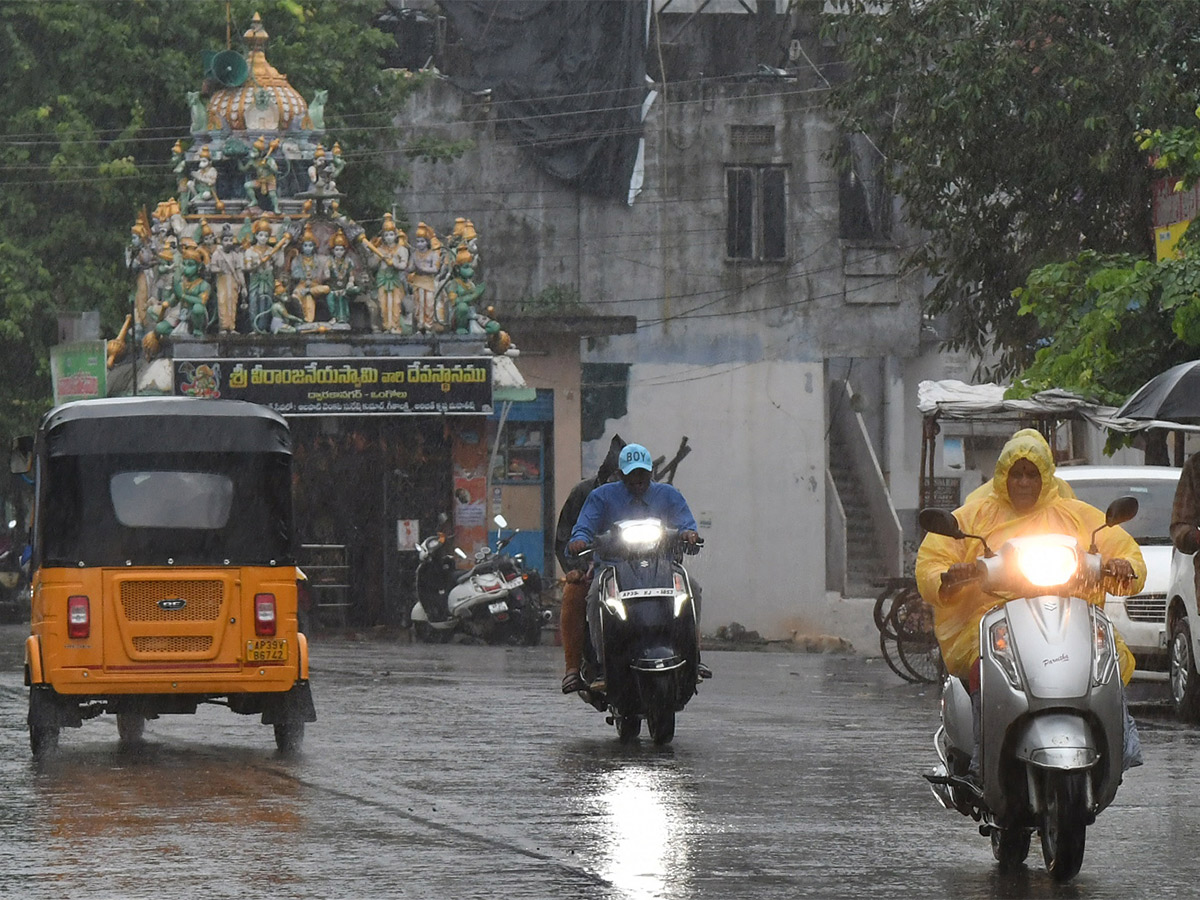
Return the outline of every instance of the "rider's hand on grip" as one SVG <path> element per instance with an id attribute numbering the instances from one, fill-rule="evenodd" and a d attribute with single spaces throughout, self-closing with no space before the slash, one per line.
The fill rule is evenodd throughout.
<path id="1" fill-rule="evenodd" d="M 978 578 L 980 574 L 977 562 L 973 561 L 966 563 L 955 563 L 941 576 L 941 588 L 946 589 L 953 589 Z"/>

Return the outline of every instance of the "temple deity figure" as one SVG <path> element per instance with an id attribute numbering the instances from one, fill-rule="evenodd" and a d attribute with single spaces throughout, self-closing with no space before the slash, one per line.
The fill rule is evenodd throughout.
<path id="1" fill-rule="evenodd" d="M 299 251 L 292 260 L 289 273 L 291 279 L 292 295 L 299 305 L 304 321 L 309 324 L 315 321 L 318 298 L 323 300 L 329 293 L 327 258 L 317 253 L 317 240 L 310 226 L 306 226 L 302 235 Z"/>
<path id="2" fill-rule="evenodd" d="M 219 246 L 212 252 L 209 270 L 215 276 L 217 302 L 218 326 L 221 333 L 226 334 L 236 331 L 236 317 L 238 300 L 246 291 L 246 281 L 244 269 L 244 253 L 242 247 L 236 242 L 231 225 L 225 223 L 222 227 Z"/>
<path id="3" fill-rule="evenodd" d="M 357 263 L 354 257 L 349 251 L 350 243 L 341 229 L 331 238 L 331 256 L 328 268 L 328 279 L 329 293 L 326 299 L 331 321 L 341 324 L 350 324 L 349 302 L 360 293 L 356 278 Z"/>
<path id="4" fill-rule="evenodd" d="M 217 195 L 216 190 L 218 171 L 212 164 L 209 146 L 203 146 L 199 152 L 196 167 L 181 189 L 181 210 L 186 213 L 187 208 L 198 202 L 213 203 L 218 211 L 223 210 L 224 205 Z"/>
<path id="5" fill-rule="evenodd" d="M 131 300 L 134 312 L 135 336 L 140 336 L 145 326 L 147 303 L 153 298 L 157 279 L 157 259 L 152 245 L 149 226 L 143 220 L 131 228 L 130 241 L 125 250 L 125 265 L 134 275 L 134 284 Z"/>
<path id="6" fill-rule="evenodd" d="M 477 285 L 473 280 L 474 268 L 472 255 L 465 245 L 459 245 L 451 277 L 444 286 L 445 304 L 454 332 L 461 334 L 469 333 L 474 319 L 473 303 L 485 292 L 486 285 L 481 283 Z"/>
<path id="7" fill-rule="evenodd" d="M 314 152 L 314 159 L 308 170 L 311 191 L 321 194 L 329 193 L 330 175 L 330 165 L 324 147 L 318 144 Z"/>
<path id="8" fill-rule="evenodd" d="M 189 197 L 188 188 L 189 177 L 187 170 L 187 160 L 181 141 L 177 140 L 172 148 L 171 155 L 172 172 L 176 175 L 176 186 L 180 201 L 181 213 L 186 215 L 188 211 L 188 201 Z"/>
<path id="9" fill-rule="evenodd" d="M 270 308 L 271 315 L 269 329 L 271 334 L 296 332 L 298 325 L 304 323 L 304 319 L 293 314 L 288 305 L 289 297 L 286 285 L 281 281 L 277 281 L 274 288 L 273 301 Z"/>
<path id="10" fill-rule="evenodd" d="M 180 308 L 180 321 L 185 322 L 195 336 L 203 336 L 208 326 L 208 304 L 211 294 L 211 287 L 202 274 L 204 258 L 198 246 L 191 244 L 181 251 L 182 261 L 180 269 L 176 271 L 173 281 L 173 299 Z"/>
<path id="11" fill-rule="evenodd" d="M 347 163 L 343 156 L 343 152 L 339 142 L 335 142 L 332 148 L 331 155 L 328 164 L 328 190 L 331 192 L 337 192 L 337 180 L 346 167 Z"/>
<path id="12" fill-rule="evenodd" d="M 253 226 L 253 242 L 245 251 L 244 268 L 247 274 L 247 293 L 249 305 L 250 326 L 252 331 L 264 333 L 268 330 L 269 324 L 266 318 L 273 301 L 279 253 L 287 244 L 291 236 L 285 232 L 274 246 L 270 245 L 271 233 L 271 223 L 265 217 L 257 220 Z"/>
<path id="13" fill-rule="evenodd" d="M 366 240 L 364 236 L 360 238 L 362 245 L 376 257 L 378 266 L 375 279 L 380 320 L 379 329 L 372 323 L 372 331 L 382 330 L 389 333 L 403 334 L 404 304 L 405 297 L 404 276 L 411 266 L 411 254 L 405 233 L 397 228 L 390 213 L 385 214 L 380 236 L 375 243 Z"/>
<path id="14" fill-rule="evenodd" d="M 444 316 L 437 315 L 437 277 L 442 268 L 441 245 L 432 229 L 423 222 L 417 226 L 408 278 L 413 301 L 413 329 L 418 332 L 441 331 L 445 322 Z"/>
<path id="15" fill-rule="evenodd" d="M 247 158 L 238 165 L 247 176 L 243 186 L 251 207 L 259 205 L 258 194 L 265 196 L 270 211 L 279 213 L 277 187 L 278 165 L 273 156 L 280 143 L 276 138 L 268 145 L 263 137 L 259 137 L 254 143 L 251 151 Z"/>
<path id="16" fill-rule="evenodd" d="M 213 229 L 206 218 L 201 217 L 199 225 L 195 232 L 198 245 L 203 258 L 203 264 L 206 269 L 210 269 L 212 255 L 217 247 L 217 239 Z"/>
<path id="17" fill-rule="evenodd" d="M 208 115 L 207 102 L 202 98 L 200 90 L 186 93 L 191 119 L 190 130 L 193 135 L 207 130 L 208 125 Z"/>

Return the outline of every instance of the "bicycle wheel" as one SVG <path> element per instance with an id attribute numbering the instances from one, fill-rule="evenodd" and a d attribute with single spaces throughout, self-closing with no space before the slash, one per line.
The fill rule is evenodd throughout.
<path id="1" fill-rule="evenodd" d="M 892 619 L 897 636 L 897 654 L 903 667 L 912 675 L 912 679 L 919 683 L 938 684 L 944 678 L 945 672 L 938 643 L 935 635 L 933 609 L 913 590 L 900 597 L 894 607 Z"/>
<path id="2" fill-rule="evenodd" d="M 905 681 L 914 682 L 914 676 L 903 663 L 899 656 L 897 639 L 894 633 L 889 630 L 882 630 L 880 634 L 880 647 L 882 656 L 891 670 Z"/>
<path id="3" fill-rule="evenodd" d="M 888 633 L 889 637 L 894 640 L 896 636 L 889 626 L 888 620 L 894 605 L 896 591 L 894 585 L 890 584 L 877 596 L 873 610 L 874 623 L 881 634 Z"/>

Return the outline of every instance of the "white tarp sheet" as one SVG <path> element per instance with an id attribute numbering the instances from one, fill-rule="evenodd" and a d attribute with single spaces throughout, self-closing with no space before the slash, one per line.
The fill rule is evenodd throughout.
<path id="1" fill-rule="evenodd" d="M 968 384 L 954 380 L 927 381 L 918 384 L 918 408 L 922 415 L 953 419 L 987 419 L 998 420 L 1037 416 L 1063 418 L 1079 417 L 1105 429 L 1128 433 L 1154 428 L 1200 432 L 1200 426 L 1164 421 L 1149 421 L 1115 417 L 1116 408 L 1096 404 L 1068 391 L 1055 389 L 1040 392 L 1027 399 L 1004 399 L 1008 386 L 993 384 Z"/>

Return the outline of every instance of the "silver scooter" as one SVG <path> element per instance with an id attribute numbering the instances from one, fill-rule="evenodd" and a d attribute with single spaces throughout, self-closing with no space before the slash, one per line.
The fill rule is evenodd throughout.
<path id="1" fill-rule="evenodd" d="M 982 536 L 963 534 L 952 512 L 926 508 L 918 517 L 922 529 L 955 539 L 978 538 L 986 551 L 975 570 L 983 590 L 996 593 L 999 604 L 984 615 L 980 625 L 980 717 L 977 743 L 971 698 L 960 678 L 950 677 L 944 682 L 941 703 L 942 723 L 934 737 L 940 763 L 928 778 L 940 804 L 977 820 L 981 836 L 990 837 L 994 856 L 1003 868 L 1019 865 L 1027 858 L 1033 832 L 1039 832 L 1046 869 L 1057 882 L 1073 879 L 1082 865 L 1087 827 L 1113 800 L 1122 776 L 1124 706 L 1113 627 L 1103 611 L 1078 596 L 1081 586 L 1098 583 L 1104 573 L 1094 534 L 1086 552 L 1072 536 L 1052 535 L 1013 538 L 993 553 Z M 1105 528 L 1127 522 L 1137 514 L 1137 499 L 1121 496 L 1108 507 Z M 968 778 L 971 758 L 977 744 L 978 774 Z"/>

